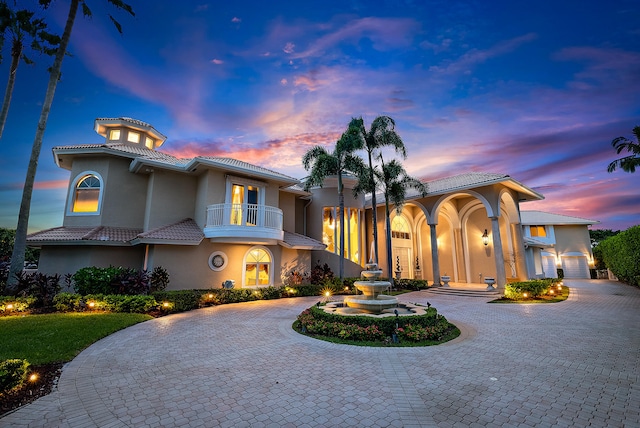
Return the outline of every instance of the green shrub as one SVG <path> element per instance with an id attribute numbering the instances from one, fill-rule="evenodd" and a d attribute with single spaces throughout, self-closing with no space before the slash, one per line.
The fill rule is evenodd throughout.
<path id="1" fill-rule="evenodd" d="M 389 336 L 395 332 L 396 326 L 404 328 L 408 324 L 425 327 L 431 327 L 448 322 L 444 317 L 438 314 L 436 308 L 429 307 L 424 315 L 420 315 L 397 317 L 383 317 L 379 318 L 367 316 L 348 316 L 348 323 L 362 327 L 367 327 L 375 324 L 380 331 Z M 319 307 L 313 306 L 306 311 L 313 320 L 331 323 L 345 323 L 345 317 L 340 315 L 328 313 Z"/>
<path id="2" fill-rule="evenodd" d="M 82 295 L 78 294 L 66 292 L 63 292 L 58 294 L 54 297 L 53 302 L 55 309 L 60 312 L 70 312 L 79 310 L 80 306 L 80 302 L 82 301 Z"/>
<path id="3" fill-rule="evenodd" d="M 166 269 L 160 266 L 156 266 L 153 270 L 149 276 L 150 284 L 150 291 L 153 292 L 160 291 L 164 291 L 169 283 L 170 282 L 169 275 Z"/>
<path id="4" fill-rule="evenodd" d="M 162 311 L 171 313 L 188 311 L 199 308 L 204 301 L 203 296 L 212 290 L 177 290 L 175 291 L 160 291 L 152 293 L 152 295 L 158 303 Z M 164 306 L 163 303 L 168 303 L 168 306 Z"/>
<path id="5" fill-rule="evenodd" d="M 560 279 L 548 278 L 544 279 L 527 281 L 508 283 L 505 287 L 505 297 L 511 299 L 518 300 L 524 298 L 524 293 L 527 293 L 528 297 L 534 298 L 548 293 L 552 285 Z"/>
<path id="6" fill-rule="evenodd" d="M 136 295 L 147 294 L 151 291 L 161 291 L 165 289 L 169 282 L 169 276 L 167 271 L 162 267 L 157 267 L 150 273 L 143 270 L 138 270 L 131 268 L 110 266 L 106 268 L 94 267 L 86 267 L 78 270 L 75 274 L 71 276 L 70 281 L 73 285 L 74 290 L 81 295 L 96 294 L 113 295 L 113 294 Z"/>
<path id="7" fill-rule="evenodd" d="M 4 296 L 0 296 L 0 311 L 7 313 L 14 312 L 25 312 L 35 307 L 37 300 L 36 298 L 31 296 L 23 297 Z"/>
<path id="8" fill-rule="evenodd" d="M 428 283 L 426 280 L 416 279 L 400 279 L 395 281 L 395 285 L 397 289 L 417 291 L 428 288 Z"/>
<path id="9" fill-rule="evenodd" d="M 0 396 L 3 394 L 8 392 L 23 385 L 27 378 L 28 370 L 30 365 L 27 360 L 17 359 L 10 359 L 8 360 L 0 361 Z"/>
<path id="10" fill-rule="evenodd" d="M 347 317 L 335 314 L 327 313 L 320 307 L 314 306 L 304 311 L 298 316 L 297 321 L 303 330 L 307 333 L 358 341 L 381 341 L 395 334 L 401 339 L 412 342 L 419 342 L 431 340 L 435 341 L 440 340 L 455 327 L 448 323 L 445 317 L 438 315 L 435 308 L 429 308 L 426 314 L 422 315 L 395 317 L 385 317 L 379 318 L 364 316 L 351 316 Z"/>
<path id="11" fill-rule="evenodd" d="M 92 267 L 87 267 L 79 269 L 72 277 L 74 290 L 81 295 L 98 294 L 108 294 L 112 293 L 114 288 L 112 284 L 119 272 L 119 268 L 111 266 L 106 268 Z"/>
<path id="12" fill-rule="evenodd" d="M 61 312 L 93 310 L 114 312 L 135 313 L 147 313 L 158 308 L 158 303 L 153 296 L 145 295 L 118 295 L 90 294 L 82 297 L 80 294 L 66 293 L 59 293 L 54 299 L 54 304 L 56 309 Z"/>
<path id="13" fill-rule="evenodd" d="M 598 246 L 602 253 L 602 257 L 606 265 L 620 281 L 631 285 L 640 286 L 640 225 L 630 228 L 614 236 L 612 236 L 600 242 Z"/>

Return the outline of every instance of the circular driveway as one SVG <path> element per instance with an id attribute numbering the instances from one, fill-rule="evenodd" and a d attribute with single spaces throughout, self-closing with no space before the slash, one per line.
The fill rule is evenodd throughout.
<path id="1" fill-rule="evenodd" d="M 625 427 L 640 426 L 640 289 L 602 280 L 566 280 L 572 292 L 568 301 L 562 303 L 521 305 L 487 304 L 485 298 L 436 295 L 424 291 L 402 295 L 399 300 L 424 304 L 428 301 L 463 331 L 461 337 L 444 345 L 420 348 L 369 348 L 325 343 L 292 332 L 291 325 L 299 313 L 316 302 L 318 298 L 285 299 L 218 306 L 151 320 L 116 333 L 90 346 L 64 368 L 55 392 L 0 419 L 0 427 L 32 426 L 45 427 L 152 427 L 167 426 L 212 427 L 286 427 L 371 426 L 375 427 L 524 426 L 600 426 Z"/>

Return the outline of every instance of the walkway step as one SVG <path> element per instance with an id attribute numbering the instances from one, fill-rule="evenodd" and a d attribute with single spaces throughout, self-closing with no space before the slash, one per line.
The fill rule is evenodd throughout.
<path id="1" fill-rule="evenodd" d="M 497 298 L 501 296 L 501 293 L 496 290 L 469 289 L 445 287 L 431 287 L 425 290 L 426 292 L 434 294 L 440 294 L 461 296 L 470 297 L 493 298 Z"/>

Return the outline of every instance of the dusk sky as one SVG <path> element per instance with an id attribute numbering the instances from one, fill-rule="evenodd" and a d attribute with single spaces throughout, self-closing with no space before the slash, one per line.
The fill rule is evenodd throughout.
<path id="1" fill-rule="evenodd" d="M 409 152 L 404 167 L 414 176 L 429 180 L 471 171 L 503 173 L 545 195 L 544 201 L 523 203 L 521 210 L 539 210 L 601 221 L 593 228 L 623 230 L 640 223 L 640 173 L 607 172 L 607 164 L 617 157 L 610 140 L 621 135 L 632 139 L 632 127 L 640 125 L 640 2 L 636 0 L 446 1 L 369 1 L 365 0 L 283 1 L 129 1 L 136 13 L 135 18 L 107 6 L 106 0 L 87 0 L 94 18 L 77 17 L 46 130 L 31 211 L 30 232 L 61 225 L 70 172 L 56 167 L 50 149 L 55 146 L 104 142 L 92 129 L 95 117 L 130 117 L 150 123 L 168 138 L 161 149 L 182 158 L 200 155 L 233 157 L 303 179 L 302 154 L 320 144 L 331 150 L 352 117 L 364 117 L 367 128 L 377 115 L 391 115 Z M 33 55 L 36 66 L 19 65 L 12 105 L 0 146 L 0 227 L 15 228 L 23 183 L 52 59 Z M 57 0 L 49 11 L 39 13 L 61 34 L 68 10 L 68 1 Z M 10 42 L 3 47 L 0 81 L 4 93 L 10 59 Z M 123 35 L 118 33 L 107 17 L 110 11 L 122 23 Z M 20 8 L 37 2 L 18 0 Z"/>

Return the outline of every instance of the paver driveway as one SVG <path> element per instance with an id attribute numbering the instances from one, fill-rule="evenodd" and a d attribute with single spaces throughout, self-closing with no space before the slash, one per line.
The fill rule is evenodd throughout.
<path id="1" fill-rule="evenodd" d="M 402 296 L 402 300 L 426 304 L 429 300 L 442 314 L 462 328 L 463 336 L 448 344 L 423 348 L 365 348 L 325 343 L 296 334 L 290 327 L 298 313 L 318 300 L 310 297 L 219 306 L 156 319 L 125 329 L 91 346 L 65 367 L 55 392 L 0 419 L 0 426 L 86 427 L 201 426 L 243 427 L 386 426 L 394 427 L 433 426 L 602 426 L 629 427 L 640 426 L 640 290 L 610 281 L 565 281 L 572 291 L 568 302 L 533 305 L 487 305 L 483 299 L 414 292 Z"/>

